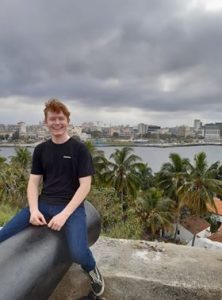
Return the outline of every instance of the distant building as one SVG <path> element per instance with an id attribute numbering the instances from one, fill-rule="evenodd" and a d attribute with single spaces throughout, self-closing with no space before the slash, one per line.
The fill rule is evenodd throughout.
<path id="1" fill-rule="evenodd" d="M 86 141 L 91 139 L 91 134 L 88 134 L 84 132 L 82 132 L 80 136 L 79 136 L 82 141 Z"/>
<path id="2" fill-rule="evenodd" d="M 166 134 L 170 135 L 173 133 L 171 133 L 169 128 L 161 128 L 158 130 L 159 134 Z"/>
<path id="3" fill-rule="evenodd" d="M 200 120 L 196 119 L 194 121 L 194 131 L 197 132 L 201 129 L 202 125 L 202 122 Z"/>
<path id="4" fill-rule="evenodd" d="M 71 130 L 71 135 L 75 135 L 80 136 L 82 133 L 82 127 L 80 126 L 74 126 Z"/>
<path id="5" fill-rule="evenodd" d="M 209 124 L 205 124 L 204 127 L 204 137 L 206 141 L 211 142 L 221 142 L 222 140 L 222 123 L 211 123 Z"/>
<path id="6" fill-rule="evenodd" d="M 140 123 L 140 125 L 139 123 L 137 127 L 138 131 L 138 134 L 143 135 L 147 133 L 151 133 L 158 132 L 161 128 L 160 126 L 154 125 L 150 125 L 142 123 Z"/>
<path id="7" fill-rule="evenodd" d="M 113 136 L 116 135 L 120 136 L 120 128 L 118 127 L 110 127 L 108 131 L 109 131 L 109 136 Z"/>
<path id="8" fill-rule="evenodd" d="M 19 122 L 18 124 L 17 122 L 18 130 L 19 137 L 23 137 L 27 135 L 26 124 L 23 122 Z"/>
<path id="9" fill-rule="evenodd" d="M 143 135 L 147 133 L 148 125 L 143 123 L 139 123 L 141 124 L 138 124 L 137 129 L 138 127 L 138 134 L 139 134 Z"/>
<path id="10" fill-rule="evenodd" d="M 210 225 L 208 222 L 201 218 L 197 216 L 189 216 L 183 219 L 182 219 L 179 225 L 178 231 L 177 234 L 177 238 L 182 242 L 187 244 L 192 241 L 193 243 L 195 239 L 196 238 L 205 238 L 209 236 L 210 236 Z"/>
<path id="11" fill-rule="evenodd" d="M 191 133 L 191 128 L 187 126 L 182 126 L 178 127 L 178 129 L 177 136 L 184 137 L 190 136 L 192 132 Z"/>
<path id="12" fill-rule="evenodd" d="M 147 132 L 154 133 L 154 132 L 158 132 L 161 128 L 160 126 L 154 125 L 148 125 Z"/>
<path id="13" fill-rule="evenodd" d="M 120 130 L 120 137 L 132 137 L 134 133 L 133 131 L 133 127 L 128 126 L 130 125 L 125 126 L 121 125 Z"/>

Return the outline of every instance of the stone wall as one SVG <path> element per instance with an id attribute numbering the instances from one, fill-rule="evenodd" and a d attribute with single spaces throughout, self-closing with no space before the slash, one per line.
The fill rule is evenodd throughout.
<path id="1" fill-rule="evenodd" d="M 111 300 L 143 300 L 147 299 L 162 300 L 189 300 L 193 299 L 210 300 L 218 300 L 222 299 L 222 251 L 218 250 L 205 249 L 166 243 L 112 239 L 101 237 L 92 248 L 99 267 L 104 276 L 106 285 L 105 292 L 102 299 Z M 90 287 L 89 280 L 78 265 L 73 264 L 50 298 L 50 300 L 75 300 L 89 293 Z"/>

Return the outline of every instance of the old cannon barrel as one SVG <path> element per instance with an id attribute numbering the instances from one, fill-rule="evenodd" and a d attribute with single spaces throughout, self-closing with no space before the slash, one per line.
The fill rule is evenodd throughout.
<path id="1" fill-rule="evenodd" d="M 63 233 L 51 230 L 46 227 L 39 227 L 31 226 L 0 244 L 0 300 L 46 300 L 55 288 L 72 263 L 69 255 L 67 245 Z M 100 217 L 96 209 L 87 201 L 85 201 L 88 235 L 88 241 L 89 245 L 95 243 L 99 236 L 101 227 L 101 222 Z"/>

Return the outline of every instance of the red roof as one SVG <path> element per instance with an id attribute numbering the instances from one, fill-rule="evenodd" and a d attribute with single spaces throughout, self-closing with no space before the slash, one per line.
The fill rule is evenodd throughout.
<path id="1" fill-rule="evenodd" d="M 220 242 L 222 243 L 222 224 L 221 224 L 217 231 L 217 232 L 214 233 L 210 236 L 207 238 L 213 241 Z"/>
<path id="2" fill-rule="evenodd" d="M 222 217 L 222 201 L 218 198 L 215 197 L 214 200 L 215 205 L 217 210 L 214 209 L 216 208 L 211 207 L 209 210 L 209 211 L 215 213 L 213 214 L 221 215 Z"/>
<path id="3" fill-rule="evenodd" d="M 197 216 L 190 216 L 188 217 L 187 217 L 181 221 L 181 225 L 191 232 L 192 234 L 196 234 L 204 230 L 210 226 L 210 224 L 208 222 L 201 218 Z"/>
<path id="4" fill-rule="evenodd" d="M 221 224 L 217 231 L 222 233 L 222 224 Z"/>
<path id="5" fill-rule="evenodd" d="M 207 238 L 213 241 L 219 242 L 222 243 L 222 231 L 218 231 L 214 233 L 210 236 Z"/>

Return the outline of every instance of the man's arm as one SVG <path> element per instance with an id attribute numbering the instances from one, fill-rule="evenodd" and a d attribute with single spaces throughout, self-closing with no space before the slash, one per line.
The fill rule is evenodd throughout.
<path id="1" fill-rule="evenodd" d="M 27 190 L 27 196 L 29 205 L 30 213 L 30 223 L 37 226 L 40 225 L 45 225 L 46 223 L 45 219 L 41 212 L 39 211 L 38 206 L 38 202 L 39 186 L 41 181 L 42 175 L 37 175 L 31 174 L 29 178 Z"/>
<path id="2" fill-rule="evenodd" d="M 51 229 L 59 231 L 65 223 L 66 221 L 69 217 L 84 200 L 88 194 L 90 190 L 91 186 L 91 176 L 89 176 L 85 177 L 79 178 L 79 181 L 80 185 L 72 199 L 70 201 L 64 209 L 58 214 L 51 219 L 48 225 Z"/>

